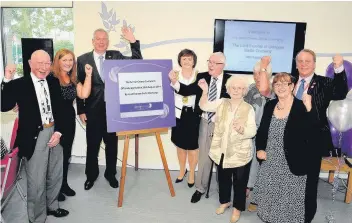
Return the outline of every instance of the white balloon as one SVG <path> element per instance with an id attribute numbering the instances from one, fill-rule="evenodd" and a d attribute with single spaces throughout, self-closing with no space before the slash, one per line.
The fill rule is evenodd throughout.
<path id="1" fill-rule="evenodd" d="M 352 99 L 349 98 L 351 97 L 346 97 L 346 99 L 337 101 L 332 101 L 329 106 L 328 109 L 328 118 L 333 126 L 340 132 L 344 132 L 352 128 Z M 351 90 L 349 94 L 352 92 Z"/>

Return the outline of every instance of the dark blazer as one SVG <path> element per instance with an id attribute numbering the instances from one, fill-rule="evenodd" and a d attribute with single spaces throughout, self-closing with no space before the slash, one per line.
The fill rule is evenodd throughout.
<path id="1" fill-rule="evenodd" d="M 325 77 L 314 74 L 309 86 L 308 92 L 312 97 L 312 108 L 314 113 L 317 114 L 317 118 L 320 124 L 314 131 L 315 142 L 315 146 L 320 148 L 317 154 L 319 156 L 328 156 L 330 151 L 334 148 L 331 135 L 326 112 L 328 107 L 331 100 L 344 100 L 348 92 L 347 77 L 345 71 L 342 72 L 338 74 L 335 74 L 334 78 Z"/>
<path id="2" fill-rule="evenodd" d="M 86 76 L 85 71 L 85 65 L 89 64 L 93 67 L 92 78 L 92 87 L 90 95 L 87 99 L 83 100 L 77 97 L 77 113 L 82 114 L 94 110 L 101 111 L 105 106 L 104 99 L 104 95 L 105 85 L 100 76 L 95 63 L 94 58 L 93 51 L 80 55 L 77 60 L 77 65 L 78 81 L 83 84 Z M 140 45 L 139 41 L 134 42 L 136 43 L 131 43 L 132 56 L 130 57 L 123 56 L 120 51 L 110 50 L 106 51 L 105 60 L 138 59 L 143 59 L 140 49 Z"/>
<path id="3" fill-rule="evenodd" d="M 19 122 L 15 144 L 19 149 L 19 157 L 25 157 L 29 160 L 33 154 L 39 133 L 43 129 L 41 117 L 37 98 L 34 85 L 30 74 L 25 76 L 11 81 L 7 83 L 3 82 L 1 84 L 1 111 L 6 112 L 14 108 L 17 102 L 19 109 Z M 55 131 L 62 132 L 63 115 L 60 110 L 62 103 L 61 91 L 59 81 L 54 77 L 49 75 L 46 79 L 49 89 L 54 121 L 55 123 L 54 127 Z"/>
<path id="4" fill-rule="evenodd" d="M 284 140 L 283 138 L 285 156 L 291 172 L 296 175 L 303 175 L 307 174 L 307 168 L 309 164 L 309 159 L 315 152 L 310 144 L 310 137 L 311 131 L 317 123 L 318 121 L 313 111 L 307 112 L 305 107 L 302 101 L 295 98 L 293 102 L 284 131 Z M 256 145 L 257 151 L 262 150 L 266 150 L 270 125 L 276 104 L 278 103 L 278 99 L 274 99 L 266 103 L 260 125 L 256 137 Z"/>
<path id="5" fill-rule="evenodd" d="M 211 76 L 208 72 L 204 72 L 202 73 L 198 73 L 196 80 L 196 81 L 189 85 L 185 85 L 181 83 L 180 84 L 180 89 L 178 93 L 179 94 L 184 96 L 195 95 L 196 95 L 195 106 L 195 111 L 200 117 L 203 111 L 200 109 L 199 104 L 200 99 L 202 95 L 202 90 L 198 85 L 198 81 L 202 79 L 205 79 L 208 85 L 210 86 Z M 224 73 L 223 76 L 221 91 L 220 98 L 230 98 L 230 97 L 227 93 L 226 87 L 225 85 L 227 81 L 231 76 L 230 74 Z"/>

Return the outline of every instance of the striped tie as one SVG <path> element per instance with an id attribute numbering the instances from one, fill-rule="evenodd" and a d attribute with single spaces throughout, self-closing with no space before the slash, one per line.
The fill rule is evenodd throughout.
<path id="1" fill-rule="evenodd" d="M 208 93 L 208 101 L 214 101 L 217 97 L 217 87 L 216 83 L 218 79 L 217 78 L 213 78 L 213 80 L 212 84 Z M 208 123 L 212 122 L 211 121 L 211 118 L 216 114 L 213 112 L 207 112 L 208 116 Z"/>

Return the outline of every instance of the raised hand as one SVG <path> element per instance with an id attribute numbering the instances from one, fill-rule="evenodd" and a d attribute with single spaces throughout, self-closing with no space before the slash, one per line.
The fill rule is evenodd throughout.
<path id="1" fill-rule="evenodd" d="M 334 67 L 335 69 L 341 67 L 343 64 L 343 57 L 341 55 L 337 54 L 333 57 L 333 61 Z"/>
<path id="2" fill-rule="evenodd" d="M 10 64 L 6 66 L 5 69 L 5 78 L 9 80 L 12 80 L 14 76 L 14 75 L 16 72 L 16 65 L 14 64 Z"/>
<path id="3" fill-rule="evenodd" d="M 85 72 L 87 76 L 91 76 L 92 74 L 92 69 L 93 69 L 91 65 L 87 64 L 85 66 Z"/>
<path id="4" fill-rule="evenodd" d="M 261 160 L 266 160 L 267 159 L 266 152 L 264 150 L 261 150 L 257 151 L 257 158 Z"/>
<path id="5" fill-rule="evenodd" d="M 127 40 L 131 43 L 135 43 L 136 41 L 136 40 L 133 33 L 131 28 L 124 26 L 121 28 L 122 36 L 123 38 Z"/>
<path id="6" fill-rule="evenodd" d="M 206 79 L 200 79 L 198 82 L 198 86 L 203 90 L 203 94 L 205 91 L 207 94 L 208 90 L 208 85 L 206 81 L 204 80 Z"/>
<path id="7" fill-rule="evenodd" d="M 307 94 L 308 93 L 304 93 L 302 97 L 302 102 L 303 102 L 305 106 L 307 111 L 309 112 L 312 108 L 312 96 Z"/>
<path id="8" fill-rule="evenodd" d="M 268 68 L 266 67 L 270 64 L 271 60 L 271 57 L 269 56 L 264 56 L 261 58 L 260 67 L 263 68 Z"/>
<path id="9" fill-rule="evenodd" d="M 173 85 L 174 84 L 177 82 L 178 78 L 177 72 L 173 70 L 172 69 L 169 73 L 169 78 Z"/>

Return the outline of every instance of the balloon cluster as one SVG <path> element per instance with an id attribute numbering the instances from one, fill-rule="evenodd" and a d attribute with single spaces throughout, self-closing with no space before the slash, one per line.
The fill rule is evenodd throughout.
<path id="1" fill-rule="evenodd" d="M 348 81 L 348 86 L 349 92 L 344 100 L 336 101 L 332 101 L 329 106 L 327 111 L 330 124 L 330 128 L 333 141 L 335 148 L 339 148 L 343 149 L 348 155 L 352 156 L 352 89 L 352 65 L 349 61 L 344 61 L 344 66 L 346 73 Z M 338 153 L 336 149 L 336 154 L 338 162 L 338 166 L 335 166 L 337 174 L 335 175 L 334 180 L 332 186 L 332 202 L 335 202 L 336 193 L 338 189 L 339 185 L 340 177 L 339 178 L 340 169 L 344 162 L 343 158 L 338 157 Z M 336 222 L 332 208 L 326 218 L 329 223 L 334 223 Z M 327 77 L 333 77 L 334 73 L 333 66 L 331 63 L 327 69 Z M 332 151 L 329 156 L 332 157 Z"/>
<path id="2" fill-rule="evenodd" d="M 332 118 L 336 124 L 332 124 L 329 117 L 330 125 L 330 129 L 333 142 L 335 148 L 340 148 L 343 152 L 352 157 L 352 130 L 350 126 L 352 124 L 351 122 L 347 122 L 347 118 L 345 114 L 340 120 L 336 120 L 339 118 Z M 349 91 L 350 91 L 345 100 L 345 102 L 341 102 L 333 107 L 341 107 L 336 109 L 344 110 L 341 106 L 343 103 L 346 108 L 351 104 L 352 97 L 351 93 L 352 85 L 352 63 L 345 60 L 343 63 L 344 67 L 347 77 L 347 82 Z M 334 69 L 333 64 L 330 64 L 326 71 L 326 76 L 332 78 L 334 77 Z M 336 117 L 336 112 L 331 111 Z M 341 115 L 348 113 L 347 111 Z M 346 130 L 348 126 L 350 129 Z M 335 110 L 332 107 L 331 110 Z M 346 121 L 342 121 L 345 119 Z M 351 114 L 351 110 L 350 111 Z"/>

